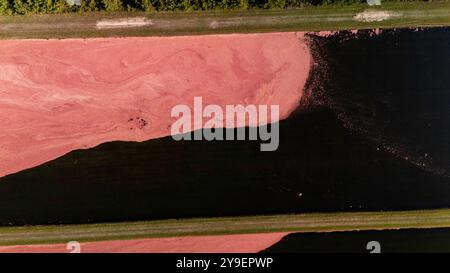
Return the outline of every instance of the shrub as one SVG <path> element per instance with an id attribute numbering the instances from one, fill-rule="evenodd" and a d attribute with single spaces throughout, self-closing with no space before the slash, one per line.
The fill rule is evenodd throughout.
<path id="1" fill-rule="evenodd" d="M 148 11 L 146 12 L 154 11 L 155 8 L 154 7 L 151 1 L 152 0 L 141 0 L 140 7 L 143 11 Z"/>
<path id="2" fill-rule="evenodd" d="M 103 0 L 103 4 L 106 11 L 119 11 L 123 10 L 123 4 L 121 0 Z"/>
<path id="3" fill-rule="evenodd" d="M 65 0 L 0 0 L 0 15 L 25 14 L 56 13 L 61 13 L 75 11 L 106 11 L 110 12 L 126 10 L 131 11 L 175 11 L 180 10 L 184 11 L 205 10 L 243 10 L 255 8 L 276 9 L 283 9 L 295 7 L 313 6 L 334 4 L 341 5 L 363 3 L 367 0 L 81 0 L 81 6 L 69 6 Z M 387 1 L 421 1 L 419 0 L 384 0 Z"/>
<path id="4" fill-rule="evenodd" d="M 0 0 L 0 15 L 11 15 L 13 13 L 12 6 L 9 0 Z"/>

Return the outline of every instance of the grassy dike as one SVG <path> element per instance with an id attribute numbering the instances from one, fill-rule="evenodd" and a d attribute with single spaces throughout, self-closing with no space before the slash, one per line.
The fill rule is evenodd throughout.
<path id="1" fill-rule="evenodd" d="M 445 26 L 450 25 L 450 2 L 399 2 L 397 3 L 386 3 L 378 7 L 370 7 L 364 4 L 341 6 L 306 7 L 301 9 L 279 10 L 218 11 L 214 12 L 169 12 L 149 13 L 137 12 L 129 13 L 125 12 L 109 13 L 104 12 L 94 13 L 87 13 L 15 16 L 6 16 L 0 17 L 0 39 L 25 38 L 75 38 L 123 36 L 156 36 L 225 33 L 238 33 L 284 31 L 309 31 L 375 28 L 405 27 Z M 121 28 L 98 29 L 96 25 L 98 21 L 108 19 L 117 19 L 136 17 L 147 18 L 151 23 L 145 26 Z M 356 14 L 368 10 L 378 10 L 395 12 L 401 15 L 398 17 L 378 22 L 359 22 L 352 19 Z"/>
<path id="2" fill-rule="evenodd" d="M 438 209 L 435 210 L 401 211 L 387 212 L 359 212 L 294 214 L 259 216 L 235 217 L 200 218 L 186 219 L 114 223 L 70 225 L 29 226 L 19 227 L 0 227 L 0 245 L 46 244 L 51 243 L 66 243 L 73 240 L 83 242 L 94 241 L 162 237 L 169 237 L 193 235 L 214 235 L 274 232 L 323 232 L 369 230 L 377 230 L 411 228 L 427 228 L 450 227 L 450 209 Z"/>

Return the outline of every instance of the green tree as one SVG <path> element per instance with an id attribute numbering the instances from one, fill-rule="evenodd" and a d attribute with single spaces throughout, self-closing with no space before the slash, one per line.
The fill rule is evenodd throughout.
<path id="1" fill-rule="evenodd" d="M 25 0 L 14 0 L 13 6 L 14 10 L 15 13 L 20 14 L 29 14 L 31 10 L 28 4 Z"/>
<path id="2" fill-rule="evenodd" d="M 185 11 L 192 11 L 199 10 L 201 6 L 201 5 L 198 0 L 182 0 L 181 3 L 181 9 Z"/>
<path id="3" fill-rule="evenodd" d="M 57 13 L 63 13 L 69 11 L 69 6 L 66 1 L 67 0 L 54 0 L 54 11 Z"/>
<path id="4" fill-rule="evenodd" d="M 123 4 L 121 0 L 103 0 L 103 3 L 106 11 L 119 11 L 123 10 Z"/>
<path id="5" fill-rule="evenodd" d="M 239 9 L 240 7 L 240 0 L 222 0 L 222 3 L 221 8 L 226 9 L 232 10 L 235 9 Z"/>
<path id="6" fill-rule="evenodd" d="M 287 0 L 286 6 L 289 7 L 296 7 L 301 8 L 307 6 L 309 4 L 308 1 L 309 0 Z"/>
<path id="7" fill-rule="evenodd" d="M 27 1 L 30 12 L 31 12 L 35 14 L 48 13 L 46 12 L 52 11 L 48 9 L 48 5 L 47 1 L 49 0 L 29 0 Z"/>
<path id="8" fill-rule="evenodd" d="M 81 5 L 80 10 L 83 11 L 96 11 L 100 10 L 101 6 L 99 2 L 95 0 L 81 0 Z"/>
<path id="9" fill-rule="evenodd" d="M 250 5 L 248 0 L 240 0 L 240 4 L 239 7 L 241 10 L 245 10 L 249 9 L 249 7 Z"/>
<path id="10" fill-rule="evenodd" d="M 268 0 L 267 7 L 267 8 L 274 9 L 282 9 L 286 8 L 287 5 L 286 0 Z"/>
<path id="11" fill-rule="evenodd" d="M 179 6 L 178 4 L 182 4 L 179 1 L 175 0 L 160 0 L 158 1 L 160 6 L 159 5 L 158 10 L 165 11 L 173 11 L 178 10 Z"/>
<path id="12" fill-rule="evenodd" d="M 154 11 L 155 9 L 151 1 L 152 0 L 141 0 L 141 1 L 140 5 L 142 10 L 147 11 L 147 12 Z"/>
<path id="13" fill-rule="evenodd" d="M 55 0 L 46 0 L 46 11 L 50 13 L 51 12 L 55 12 Z"/>
<path id="14" fill-rule="evenodd" d="M 203 0 L 202 2 L 202 6 L 201 6 L 203 10 L 212 10 L 217 8 L 217 2 L 214 0 Z"/>
<path id="15" fill-rule="evenodd" d="M 13 13 L 12 6 L 9 0 L 0 0 L 0 15 L 11 15 Z"/>

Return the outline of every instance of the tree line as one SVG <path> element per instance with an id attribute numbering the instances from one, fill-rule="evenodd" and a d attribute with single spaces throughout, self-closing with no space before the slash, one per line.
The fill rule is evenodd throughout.
<path id="1" fill-rule="evenodd" d="M 114 11 L 187 11 L 210 10 L 243 10 L 255 8 L 270 9 L 277 9 L 294 8 L 314 5 L 345 4 L 362 3 L 366 0 L 81 0 L 81 5 L 69 5 L 67 0 L 0 0 L 0 15 L 27 14 L 43 14 L 73 12 Z"/>

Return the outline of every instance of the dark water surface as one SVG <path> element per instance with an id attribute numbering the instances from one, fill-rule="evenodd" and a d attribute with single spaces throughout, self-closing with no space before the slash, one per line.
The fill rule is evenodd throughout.
<path id="1" fill-rule="evenodd" d="M 311 99 L 325 104 L 331 107 L 345 127 L 362 135 L 380 145 L 380 148 L 429 171 L 449 176 L 450 172 L 450 28 L 433 28 L 422 30 L 401 29 L 397 30 L 384 30 L 378 36 L 372 31 L 360 31 L 356 34 L 341 32 L 328 38 L 311 37 L 318 64 L 314 72 L 313 80 L 314 84 L 310 87 Z"/>
<path id="2" fill-rule="evenodd" d="M 410 30 L 385 31 L 378 35 L 366 30 L 355 35 L 344 31 L 329 37 L 310 36 L 317 64 L 312 72 L 307 94 L 295 114 L 280 123 L 280 146 L 276 152 L 260 152 L 258 141 L 192 141 L 176 142 L 170 137 L 138 143 L 116 142 L 104 144 L 92 149 L 72 152 L 51 162 L 0 179 L 0 224 L 32 224 L 135 220 L 203 216 L 215 216 L 330 211 L 395 210 L 450 207 L 450 27 L 416 31 Z"/>
<path id="3" fill-rule="evenodd" d="M 288 235 L 280 241 L 262 252 L 265 253 L 373 253 L 374 251 L 380 253 L 423 253 L 450 252 L 450 229 L 446 228 L 440 229 L 412 229 L 396 230 L 374 231 L 337 232 L 327 233 L 296 233 Z"/>

